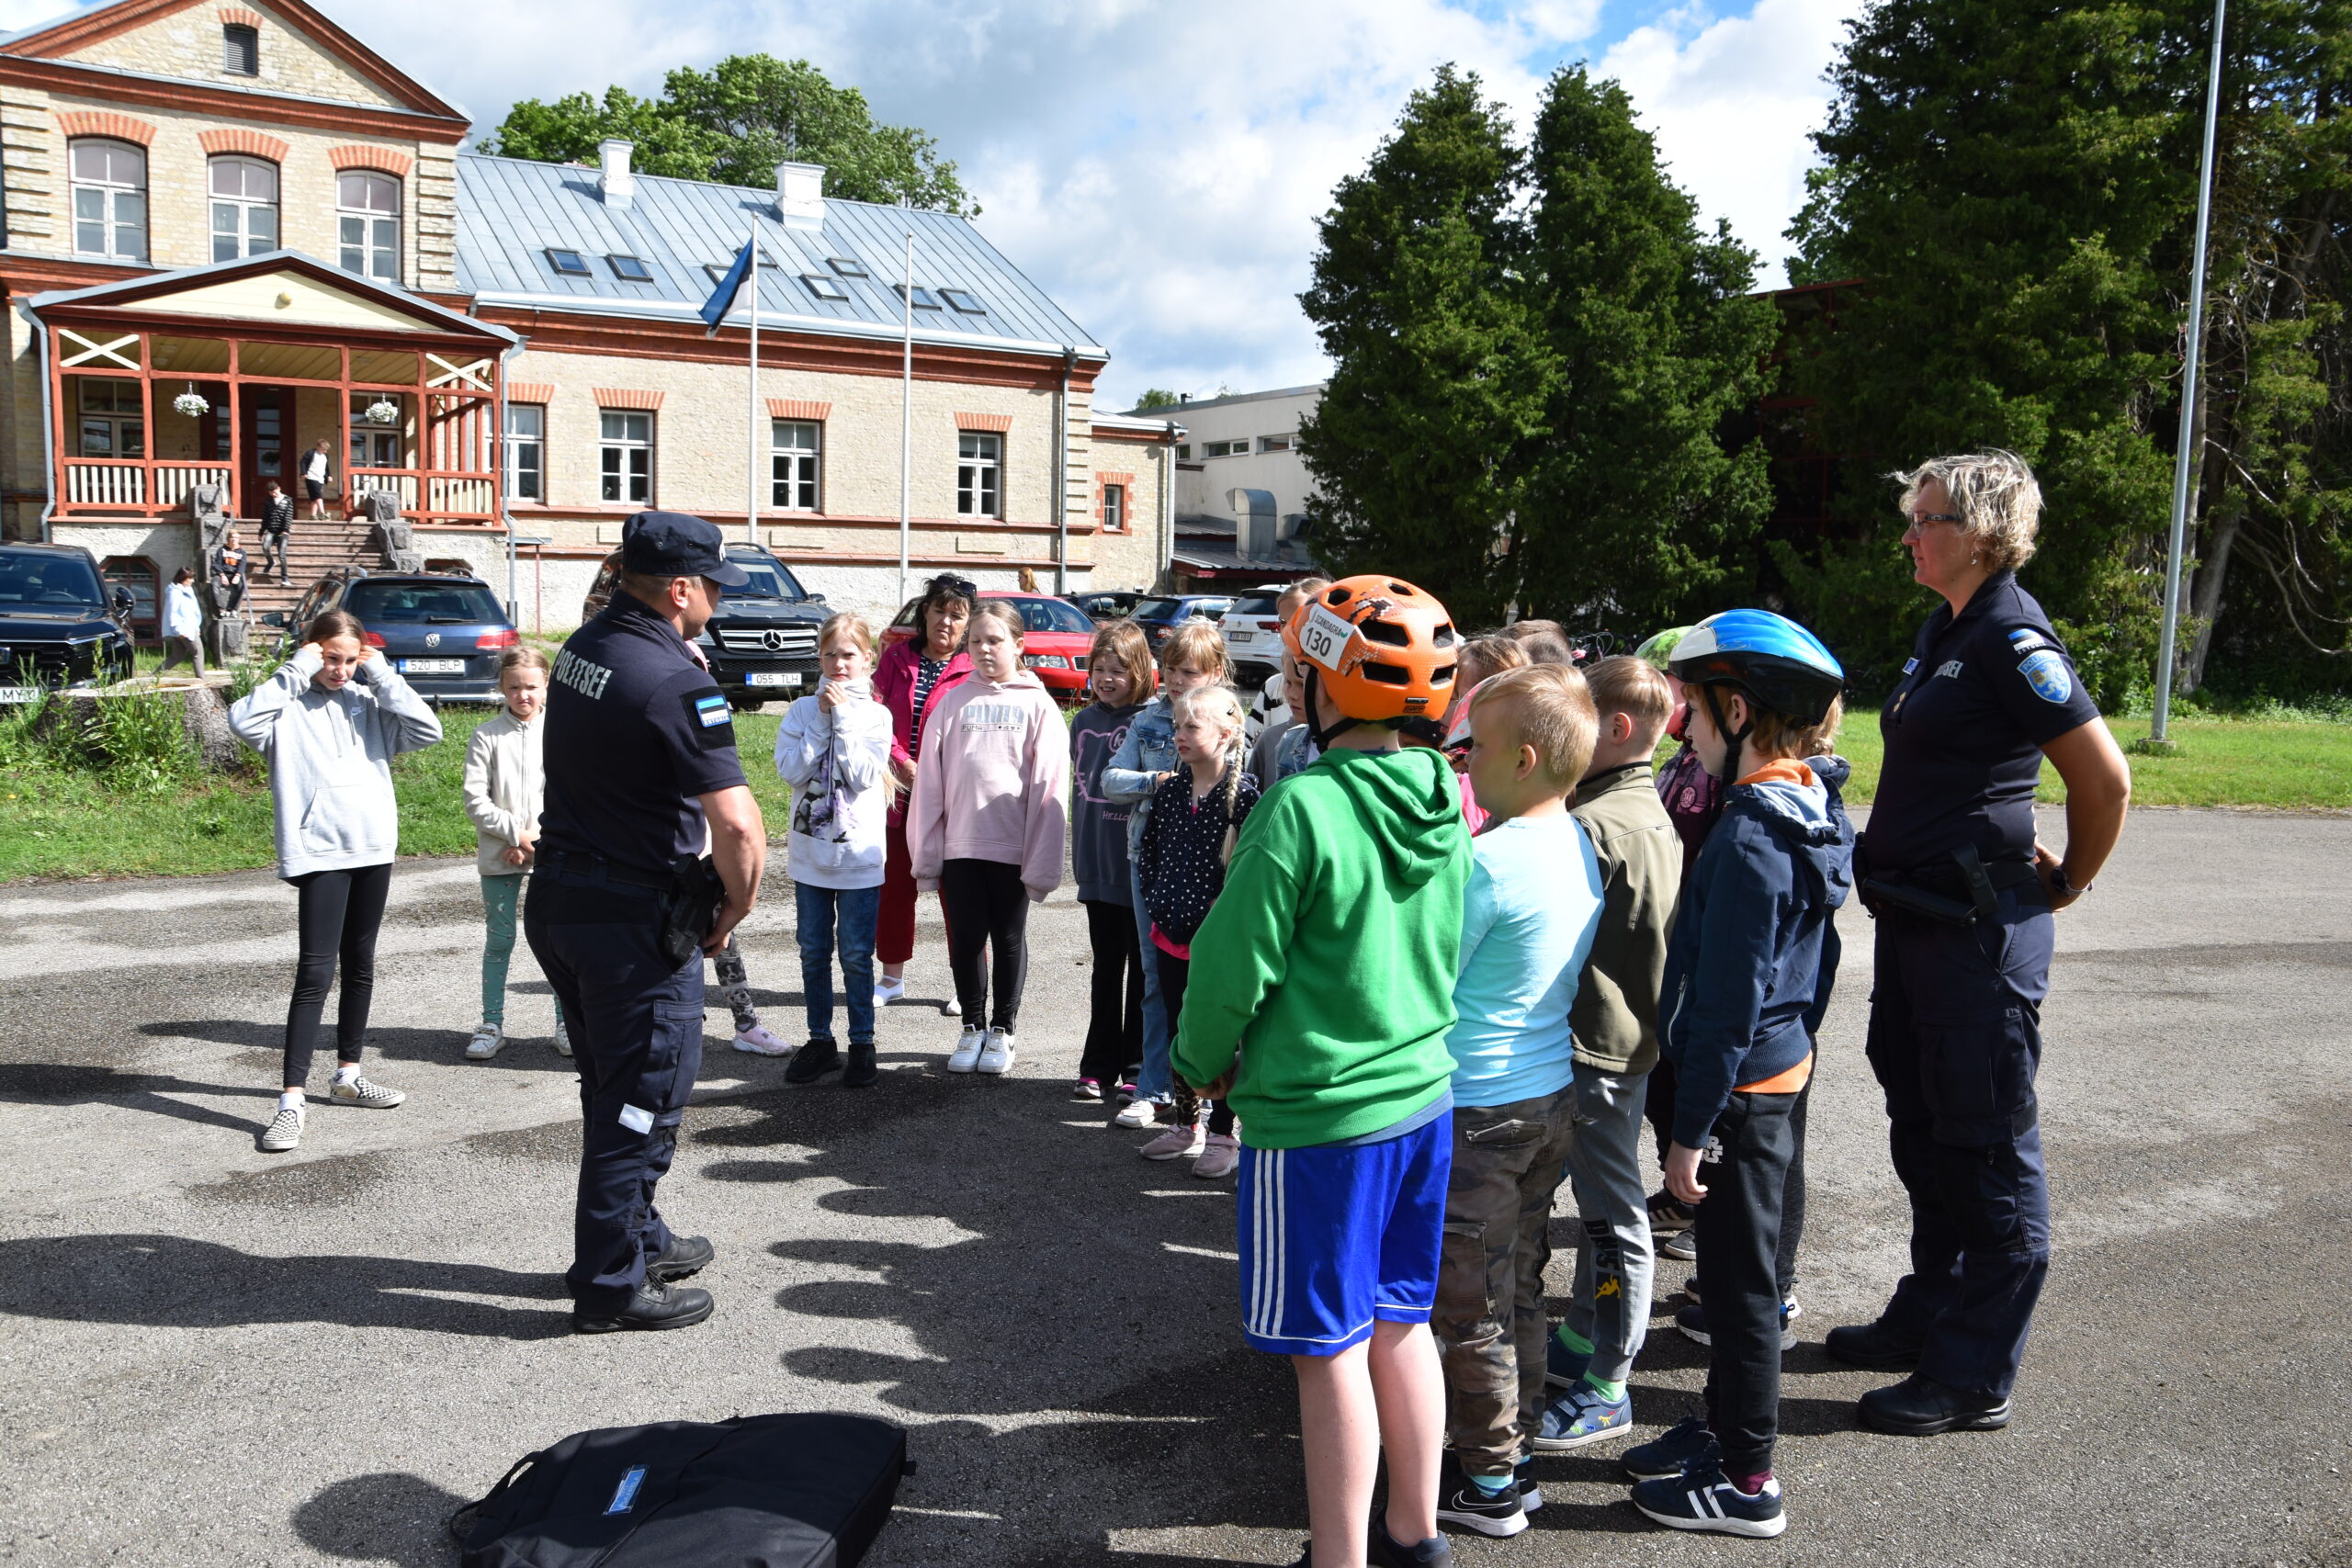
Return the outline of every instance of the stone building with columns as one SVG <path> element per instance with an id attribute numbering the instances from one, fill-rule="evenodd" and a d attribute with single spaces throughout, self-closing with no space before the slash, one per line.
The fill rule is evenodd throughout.
<path id="1" fill-rule="evenodd" d="M 838 605 L 893 609 L 899 583 L 902 448 L 911 575 L 948 570 L 1009 588 L 1025 568 L 1046 588 L 1149 588 L 1170 559 L 1173 424 L 1092 408 L 1107 352 L 961 217 L 827 197 L 820 168 L 783 164 L 774 188 L 754 189 L 636 175 L 627 143 L 607 143 L 595 168 L 464 153 L 468 117 L 301 0 L 119 0 L 0 39 L 0 289 L 6 291 L 6 367 L 0 380 L 0 524 L 7 536 L 83 544 L 141 598 L 195 554 L 189 492 L 219 485 L 234 517 L 254 518 L 272 479 L 299 496 L 301 457 L 327 443 L 326 507 L 338 519 L 363 490 L 397 493 L 428 561 L 481 574 L 550 630 L 566 626 L 626 515 L 648 506 L 694 512 L 769 546 Z M 763 265 L 715 331 L 699 314 L 748 238 Z M 756 400 L 749 346 L 754 297 L 760 331 Z"/>

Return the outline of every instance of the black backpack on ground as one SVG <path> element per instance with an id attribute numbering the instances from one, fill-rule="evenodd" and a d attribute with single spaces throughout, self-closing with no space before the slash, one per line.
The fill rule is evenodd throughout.
<path id="1" fill-rule="evenodd" d="M 841 1415 L 775 1414 L 713 1423 L 670 1422 L 578 1433 L 521 1461 L 485 1498 L 453 1516 L 449 1527 L 462 1547 L 461 1568 L 854 1568 L 887 1521 L 902 1475 L 911 1472 L 903 1428 L 877 1419 Z"/>

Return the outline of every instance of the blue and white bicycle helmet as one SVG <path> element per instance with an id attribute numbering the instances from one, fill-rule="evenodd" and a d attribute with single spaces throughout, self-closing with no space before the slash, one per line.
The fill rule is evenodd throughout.
<path id="1" fill-rule="evenodd" d="M 1699 686 L 1708 696 L 1710 710 L 1720 725 L 1722 716 L 1714 711 L 1712 686 L 1729 685 L 1742 691 L 1753 704 L 1806 723 L 1820 723 L 1843 690 L 1843 668 L 1816 637 L 1797 623 L 1767 610 L 1739 609 L 1710 616 L 1682 637 L 1672 648 L 1668 671 L 1687 685 Z"/>

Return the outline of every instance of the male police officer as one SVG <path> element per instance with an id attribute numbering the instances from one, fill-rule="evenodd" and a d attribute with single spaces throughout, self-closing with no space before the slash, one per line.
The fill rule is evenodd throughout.
<path id="1" fill-rule="evenodd" d="M 704 1011 L 704 953 L 718 948 L 752 906 L 764 866 L 765 829 L 738 759 L 728 702 L 687 649 L 713 614 L 721 586 L 743 583 L 746 572 L 726 560 L 720 531 L 700 517 L 650 511 L 632 520 L 624 540 L 621 574 L 608 608 L 568 640 L 555 665 L 545 722 L 546 798 L 526 916 L 526 935 L 570 1021 L 585 1121 L 572 1266 L 567 1276 L 577 1333 L 682 1327 L 703 1322 L 713 1310 L 708 1292 L 673 1284 L 711 1261 L 707 1240 L 673 1235 L 652 1204 L 699 1066 Z"/>

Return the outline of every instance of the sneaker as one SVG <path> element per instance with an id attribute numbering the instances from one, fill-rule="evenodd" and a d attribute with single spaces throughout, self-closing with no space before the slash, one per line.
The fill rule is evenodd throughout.
<path id="1" fill-rule="evenodd" d="M 1121 1107 L 1133 1103 L 1136 1097 L 1136 1087 L 1132 1078 L 1122 1078 L 1116 1085 L 1113 1097 Z"/>
<path id="2" fill-rule="evenodd" d="M 853 1040 L 848 1046 L 847 1061 L 841 1080 L 842 1087 L 854 1089 L 871 1087 L 878 1078 L 878 1066 L 876 1044 L 872 1042 L 860 1042 Z"/>
<path id="3" fill-rule="evenodd" d="M 1453 1524 L 1496 1539 L 1514 1536 L 1529 1528 L 1525 1509 L 1515 1483 L 1516 1478 L 1490 1495 L 1464 1472 L 1454 1450 L 1449 1450 L 1442 1456 L 1436 1516 L 1441 1524 Z"/>
<path id="4" fill-rule="evenodd" d="M 1532 1472 L 1532 1457 L 1519 1461 L 1514 1472 L 1516 1489 L 1519 1493 L 1524 1512 L 1532 1514 L 1542 1509 L 1544 1500 Z"/>
<path id="5" fill-rule="evenodd" d="M 842 1057 L 838 1046 L 830 1039 L 812 1039 L 803 1046 L 785 1071 L 786 1082 L 793 1084 L 809 1083 L 842 1066 Z"/>
<path id="6" fill-rule="evenodd" d="M 874 999 L 876 1008 L 882 1008 L 904 998 L 906 994 L 906 984 L 903 976 L 894 978 L 885 976 L 877 978 L 875 987 Z"/>
<path id="7" fill-rule="evenodd" d="M 346 1081 L 339 1079 L 332 1085 L 332 1095 L 334 1100 L 367 1109 L 392 1109 L 403 1103 L 406 1093 L 376 1085 L 362 1075 Z"/>
<path id="8" fill-rule="evenodd" d="M 1102 1102 L 1104 1095 L 1100 1082 L 1097 1078 L 1081 1077 L 1076 1081 L 1069 1098 L 1074 1102 L 1099 1104 Z"/>
<path id="9" fill-rule="evenodd" d="M 565 1022 L 560 1018 L 556 1023 L 552 1040 L 553 1047 L 560 1056 L 569 1059 L 574 1055 Z"/>
<path id="10" fill-rule="evenodd" d="M 1969 1393 L 1941 1383 L 1916 1371 L 1900 1382 L 1871 1390 L 1859 1401 L 1859 1413 L 1864 1425 L 1878 1431 L 1901 1435 L 1926 1436 L 1952 1431 L 1999 1430 L 2011 1420 L 2011 1402 L 2007 1398 Z"/>
<path id="11" fill-rule="evenodd" d="M 1658 1257 L 1679 1261 L 1694 1261 L 1698 1256 L 1695 1228 L 1685 1228 L 1664 1235 L 1657 1240 L 1656 1249 Z"/>
<path id="12" fill-rule="evenodd" d="M 1630 1398 L 1611 1399 L 1581 1382 L 1550 1403 L 1544 1411 L 1538 1430 L 1531 1443 L 1537 1452 L 1562 1452 L 1629 1435 L 1632 1427 Z"/>
<path id="13" fill-rule="evenodd" d="M 752 1028 L 739 1032 L 733 1038 L 733 1047 L 741 1052 L 769 1056 L 779 1056 L 791 1054 L 795 1049 L 763 1024 L 755 1024 Z"/>
<path id="14" fill-rule="evenodd" d="M 1679 1477 L 1692 1464 L 1714 1458 L 1719 1452 L 1718 1441 L 1702 1417 L 1690 1415 L 1654 1440 L 1629 1448 L 1619 1458 L 1627 1473 L 1644 1481 Z"/>
<path id="15" fill-rule="evenodd" d="M 1676 1315 L 1676 1326 L 1684 1337 L 1702 1346 L 1711 1346 L 1712 1340 L 1706 1325 L 1705 1308 L 1695 1303 L 1680 1309 Z M 1781 1314 L 1780 1348 L 1784 1351 L 1794 1348 L 1798 1340 L 1792 1324 L 1793 1303 L 1783 1303 Z"/>
<path id="16" fill-rule="evenodd" d="M 1002 1076 L 1010 1073 L 1017 1058 L 1016 1040 L 1013 1032 L 991 1028 L 987 1033 L 976 1064 L 976 1070 L 982 1075 Z"/>
<path id="17" fill-rule="evenodd" d="M 1193 1175 L 1203 1179 L 1218 1179 L 1232 1174 L 1238 1165 L 1239 1144 L 1238 1138 L 1228 1134 L 1209 1134 L 1206 1137 L 1201 1152 L 1193 1167 Z"/>
<path id="18" fill-rule="evenodd" d="M 956 1074 L 968 1074 L 974 1072 L 987 1038 L 986 1032 L 972 1026 L 967 1026 L 963 1031 L 957 1044 L 947 1060 L 946 1071 Z"/>
<path id="19" fill-rule="evenodd" d="M 1589 1366 L 1589 1356 L 1568 1348 L 1555 1333 L 1547 1337 L 1545 1382 L 1550 1385 L 1563 1389 L 1574 1387 L 1583 1376 Z"/>
<path id="20" fill-rule="evenodd" d="M 1125 1128 L 1140 1129 L 1154 1125 L 1156 1121 L 1156 1106 L 1150 1101 L 1138 1099 L 1131 1100 L 1122 1108 L 1113 1120 L 1114 1125 Z"/>
<path id="21" fill-rule="evenodd" d="M 504 1043 L 502 1025 L 485 1021 L 477 1026 L 465 1050 L 466 1059 L 473 1061 L 489 1061 L 496 1056 Z"/>
<path id="22" fill-rule="evenodd" d="M 710 1292 L 700 1288 L 668 1284 L 649 1278 L 638 1290 L 627 1306 L 617 1312 L 589 1314 L 575 1308 L 571 1322 L 576 1334 L 595 1334 L 632 1330 L 643 1331 L 679 1328 L 702 1323 L 711 1315 L 714 1304 Z"/>
<path id="23" fill-rule="evenodd" d="M 1369 1526 L 1367 1548 L 1367 1568 L 1453 1568 L 1453 1559 L 1448 1540 L 1442 1535 L 1413 1544 L 1398 1542 L 1386 1530 L 1382 1510 L 1378 1510 Z M 1311 1562 L 1311 1546 L 1307 1561 Z"/>
<path id="24" fill-rule="evenodd" d="M 257 1146 L 260 1152 L 287 1152 L 295 1149 L 300 1144 L 305 1113 L 304 1107 L 281 1105 L 267 1126 L 259 1136 Z"/>
<path id="25" fill-rule="evenodd" d="M 960 1002 L 952 997 L 940 1003 L 940 1012 L 943 1017 L 951 1018 L 961 1018 L 963 1010 Z"/>
<path id="26" fill-rule="evenodd" d="M 1778 1480 L 1766 1480 L 1754 1495 L 1738 1492 L 1714 1461 L 1707 1461 L 1677 1477 L 1641 1481 L 1632 1488 L 1631 1500 L 1641 1512 L 1657 1523 L 1679 1529 L 1728 1534 L 1758 1539 L 1779 1537 L 1787 1527 Z"/>
<path id="27" fill-rule="evenodd" d="M 1170 1126 L 1142 1146 L 1139 1152 L 1144 1158 L 1159 1161 L 1198 1156 L 1204 1148 L 1204 1128 L 1198 1122 L 1189 1126 Z"/>
<path id="28" fill-rule="evenodd" d="M 1695 1219 L 1694 1212 L 1663 1189 L 1646 1200 L 1647 1215 L 1653 1238 L 1688 1231 Z"/>

